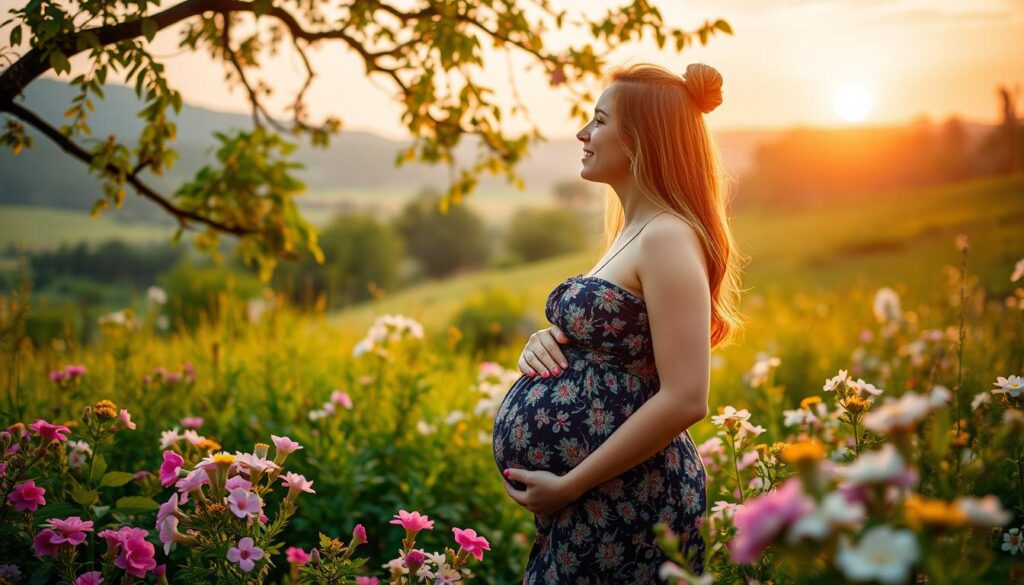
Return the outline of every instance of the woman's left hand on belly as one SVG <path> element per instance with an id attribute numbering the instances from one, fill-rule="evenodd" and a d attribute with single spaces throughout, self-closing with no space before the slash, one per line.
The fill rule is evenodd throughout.
<path id="1" fill-rule="evenodd" d="M 548 471 L 540 470 L 508 469 L 504 472 L 506 479 L 517 481 L 527 486 L 526 490 L 519 490 L 511 486 L 507 480 L 503 482 L 506 491 L 514 501 L 528 510 L 536 514 L 553 514 L 559 511 L 569 504 L 578 499 L 581 495 L 565 476 L 560 476 Z"/>

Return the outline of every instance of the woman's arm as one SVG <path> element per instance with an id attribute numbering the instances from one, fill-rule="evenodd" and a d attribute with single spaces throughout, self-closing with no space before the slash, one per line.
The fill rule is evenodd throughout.
<path id="1" fill-rule="evenodd" d="M 656 364 L 661 385 L 659 391 L 631 416 L 597 449 L 564 477 L 542 471 L 510 470 L 506 477 L 526 483 L 526 491 L 515 490 L 506 484 L 506 489 L 517 502 L 538 513 L 550 513 L 560 509 L 590 489 L 626 472 L 663 449 L 671 440 L 707 414 L 710 355 L 711 300 L 702 247 L 692 228 L 678 218 L 667 216 L 651 223 L 641 238 L 641 260 L 638 268 L 648 312 Z"/>

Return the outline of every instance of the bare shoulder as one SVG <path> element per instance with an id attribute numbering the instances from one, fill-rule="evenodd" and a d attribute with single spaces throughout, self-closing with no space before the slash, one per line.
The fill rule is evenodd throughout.
<path id="1" fill-rule="evenodd" d="M 646 268 L 645 272 L 652 272 L 667 268 L 688 265 L 706 270 L 706 265 L 701 240 L 693 226 L 683 218 L 672 213 L 664 213 L 650 222 L 641 237 L 641 264 Z"/>

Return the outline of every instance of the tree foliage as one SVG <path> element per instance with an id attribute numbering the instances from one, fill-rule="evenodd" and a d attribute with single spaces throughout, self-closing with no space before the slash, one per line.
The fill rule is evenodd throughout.
<path id="1" fill-rule="evenodd" d="M 505 175 L 510 182 L 521 183 L 514 169 L 531 142 L 544 138 L 536 126 L 515 136 L 505 130 L 503 108 L 479 80 L 488 47 L 526 55 L 550 77 L 551 85 L 564 86 L 572 98 L 570 115 L 585 118 L 584 104 L 593 101 L 586 84 L 600 74 L 610 50 L 647 36 L 680 50 L 717 32 L 732 33 L 725 20 L 709 21 L 690 31 L 667 25 L 657 8 L 645 0 L 633 0 L 600 13 L 586 7 L 579 15 L 553 6 L 548 0 L 419 0 L 399 3 L 376 0 L 351 0 L 337 4 L 316 0 L 186 0 L 165 8 L 159 0 L 30 0 L 11 11 L 0 27 L 0 38 L 8 37 L 10 47 L 0 48 L 0 60 L 10 64 L 0 74 L 0 111 L 10 114 L 0 140 L 15 153 L 33 144 L 28 125 L 89 166 L 103 183 L 105 196 L 94 204 L 93 213 L 121 204 L 128 186 L 177 218 L 181 228 L 206 227 L 199 244 L 211 250 L 220 233 L 241 238 L 240 252 L 249 263 L 259 263 L 265 279 L 278 258 L 296 258 L 301 246 L 320 258 L 315 232 L 298 212 L 293 199 L 299 185 L 275 175 L 288 153 L 279 134 L 305 138 L 322 147 L 342 128 L 340 119 L 311 120 L 304 97 L 317 74 L 307 54 L 317 43 L 338 42 L 360 56 L 370 77 L 389 84 L 403 109 L 401 120 L 415 138 L 410 146 L 397 154 L 396 164 L 413 160 L 451 165 L 452 181 L 441 205 L 457 202 L 473 191 L 482 172 Z M 227 68 L 227 83 L 243 88 L 251 105 L 254 130 L 222 137 L 216 167 L 204 168 L 188 186 L 169 197 L 148 185 L 142 173 L 161 174 L 176 161 L 174 115 L 182 106 L 182 95 L 167 82 L 163 58 L 150 52 L 150 44 L 160 31 L 181 25 L 180 49 L 204 53 Z M 133 145 L 117 135 L 90 141 L 89 115 L 110 74 L 119 75 L 144 102 L 139 113 L 146 123 Z M 85 55 L 85 68 L 70 80 L 78 92 L 66 113 L 67 122 L 59 127 L 36 114 L 17 98 L 28 84 L 47 71 L 71 77 L 71 57 Z M 304 63 L 306 78 L 289 107 L 290 120 L 271 115 L 263 100 L 275 88 L 255 78 L 263 59 L 287 45 Z M 573 27 L 587 32 L 588 40 L 554 50 L 544 41 L 552 32 Z M 457 169 L 452 152 L 465 136 L 475 136 L 481 145 L 477 159 Z M 272 175 L 286 184 L 255 187 Z M 511 108 L 513 114 L 526 112 L 520 102 Z"/>

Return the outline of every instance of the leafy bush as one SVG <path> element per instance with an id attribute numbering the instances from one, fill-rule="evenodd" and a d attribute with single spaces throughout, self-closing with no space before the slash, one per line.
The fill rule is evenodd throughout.
<path id="1" fill-rule="evenodd" d="M 466 349 L 475 354 L 482 352 L 487 353 L 507 344 L 517 336 L 523 336 L 531 332 L 531 324 L 524 318 L 525 310 L 525 301 L 523 297 L 514 295 L 506 288 L 490 288 L 468 299 L 452 320 L 452 325 L 461 332 Z"/>
<path id="2" fill-rule="evenodd" d="M 518 212 L 509 225 L 507 237 L 507 246 L 510 251 L 524 261 L 529 262 L 582 250 L 588 245 L 588 237 L 578 213 L 567 209 L 525 209 Z"/>
<path id="3" fill-rule="evenodd" d="M 458 271 L 482 267 L 489 261 L 491 250 L 484 223 L 481 217 L 463 204 L 451 206 L 443 214 L 439 207 L 440 196 L 430 191 L 426 191 L 406 204 L 396 221 L 397 229 L 404 239 L 409 255 L 417 260 L 429 276 L 436 277 L 448 276 Z"/>
<path id="4" fill-rule="evenodd" d="M 240 298 L 253 298 L 261 293 L 263 286 L 255 276 L 242 272 L 210 266 L 196 266 L 184 260 L 160 277 L 161 287 L 166 291 L 168 299 L 165 309 L 172 324 L 176 327 L 195 328 L 203 318 L 216 322 L 222 317 L 226 306 L 226 294 Z"/>

